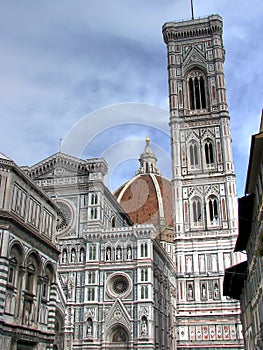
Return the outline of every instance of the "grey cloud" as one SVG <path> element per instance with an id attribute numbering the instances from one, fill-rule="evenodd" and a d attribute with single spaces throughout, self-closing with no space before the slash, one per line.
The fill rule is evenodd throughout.
<path id="1" fill-rule="evenodd" d="M 58 139 L 64 136 L 83 116 L 101 107 L 115 103 L 131 101 L 150 103 L 168 109 L 167 88 L 166 49 L 162 41 L 161 26 L 165 21 L 178 20 L 190 17 L 190 1 L 180 0 L 170 1 L 134 0 L 92 0 L 58 1 L 54 0 L 38 1 L 29 0 L 25 2 L 14 0 L 2 4 L 0 16 L 0 49 L 3 54 L 0 56 L 1 74 L 0 88 L 4 126 L 1 137 L 1 151 L 13 157 L 17 162 L 22 164 L 35 162 L 58 150 Z M 194 2 L 196 17 L 218 12 L 224 18 L 224 41 L 227 54 L 225 68 L 229 107 L 232 118 L 232 130 L 235 158 L 238 163 L 236 167 L 238 177 L 243 177 L 246 170 L 250 134 L 257 132 L 262 105 L 262 44 L 261 35 L 263 6 L 261 0 L 251 2 L 244 0 L 200 0 Z M 15 136 L 12 140 L 4 136 L 11 132 Z"/>

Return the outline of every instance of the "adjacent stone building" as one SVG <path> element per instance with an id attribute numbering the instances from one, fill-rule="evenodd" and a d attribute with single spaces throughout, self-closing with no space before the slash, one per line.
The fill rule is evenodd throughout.
<path id="1" fill-rule="evenodd" d="M 252 136 L 249 161 L 245 191 L 245 196 L 239 199 L 239 233 L 235 248 L 235 251 L 241 251 L 247 255 L 247 261 L 238 264 L 226 270 L 224 282 L 224 294 L 235 299 L 240 300 L 241 308 L 241 316 L 246 350 L 259 349 L 263 349 L 263 301 L 262 297 L 263 283 L 263 270 L 262 266 L 263 246 L 263 113 L 262 115 L 259 133 Z"/>
<path id="2" fill-rule="evenodd" d="M 1 266 L 0 277 L 1 282 L 0 293 L 0 347 L 5 350 L 14 349 L 22 350 L 27 349 L 53 349 L 55 334 L 55 314 L 58 302 L 57 287 L 57 265 L 59 252 L 55 245 L 55 231 L 57 206 L 14 162 L 0 153 L 0 262 Z"/>

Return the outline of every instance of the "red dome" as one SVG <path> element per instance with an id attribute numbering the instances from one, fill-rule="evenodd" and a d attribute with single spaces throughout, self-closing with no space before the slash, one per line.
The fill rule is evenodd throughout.
<path id="1" fill-rule="evenodd" d="M 172 189 L 172 185 L 170 181 L 162 176 L 150 173 L 139 174 L 116 190 L 115 196 L 123 208 L 129 215 L 135 224 L 142 224 L 151 223 L 156 226 L 162 228 L 169 227 L 173 227 L 173 210 Z"/>
<path id="2" fill-rule="evenodd" d="M 163 236 L 165 230 L 166 231 L 165 236 L 170 240 L 174 236 L 170 233 L 173 231 L 173 209 L 172 186 L 171 182 L 167 179 L 161 176 L 159 170 L 156 165 L 157 159 L 150 146 L 150 140 L 147 136 L 146 141 L 146 146 L 139 160 L 140 166 L 136 176 L 116 190 L 114 195 L 123 208 L 129 215 L 132 220 L 135 224 L 143 224 L 150 223 L 154 225 Z"/>

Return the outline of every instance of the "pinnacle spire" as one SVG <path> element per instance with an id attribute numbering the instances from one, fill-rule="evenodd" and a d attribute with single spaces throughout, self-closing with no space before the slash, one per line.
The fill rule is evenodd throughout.
<path id="1" fill-rule="evenodd" d="M 147 135 L 145 142 L 146 140 L 146 143 L 145 148 L 143 152 L 140 156 L 139 160 L 140 164 L 140 167 L 136 173 L 137 174 L 143 174 L 150 173 L 160 175 L 160 172 L 158 168 L 157 167 L 157 158 L 155 154 L 152 150 L 150 146 L 150 139 Z"/>

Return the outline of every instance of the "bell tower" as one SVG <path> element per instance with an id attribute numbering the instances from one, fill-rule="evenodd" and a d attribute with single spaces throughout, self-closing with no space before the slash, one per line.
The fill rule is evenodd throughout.
<path id="1" fill-rule="evenodd" d="M 233 253 L 237 232 L 237 206 L 235 180 L 228 110 L 223 66 L 225 58 L 222 36 L 222 18 L 216 14 L 205 18 L 165 23 L 163 27 L 163 38 L 167 46 L 171 144 L 172 150 L 172 175 L 175 217 L 175 251 L 177 270 L 177 278 L 178 302 L 177 306 L 178 338 L 178 349 L 202 349 L 241 349 L 243 344 L 239 316 L 239 304 L 224 297 L 222 288 L 225 268 L 238 262 L 240 258 Z"/>

